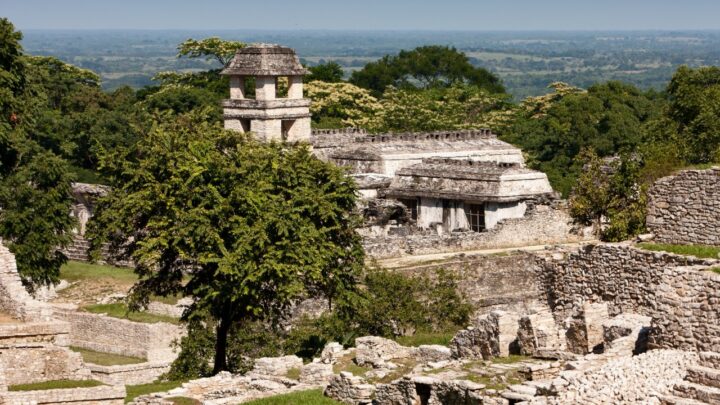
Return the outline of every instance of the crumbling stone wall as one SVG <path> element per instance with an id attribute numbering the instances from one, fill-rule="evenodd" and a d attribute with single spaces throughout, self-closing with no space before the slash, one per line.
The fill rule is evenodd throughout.
<path id="1" fill-rule="evenodd" d="M 171 346 L 172 341 L 181 337 L 185 332 L 181 326 L 164 323 L 142 323 L 95 314 L 64 310 L 58 310 L 56 314 L 58 318 L 68 322 L 71 326 L 70 340 L 71 345 L 102 352 L 144 358 L 151 362 L 169 362 L 175 359 L 177 355 Z"/>
<path id="2" fill-rule="evenodd" d="M 626 244 L 603 244 L 587 246 L 577 252 L 548 254 L 539 260 L 536 277 L 558 323 L 582 310 L 589 303 L 607 303 L 609 317 L 624 313 L 634 313 L 651 317 L 652 321 L 648 347 L 708 351 L 720 351 L 720 312 L 716 304 L 720 301 L 720 275 L 709 269 L 720 265 L 719 260 L 701 259 L 660 252 L 645 251 Z"/>
<path id="3" fill-rule="evenodd" d="M 69 325 L 62 322 L 17 323 L 0 325 L 0 370 L 7 385 L 12 385 L 64 379 L 79 380 L 90 378 L 90 371 L 84 367 L 80 354 L 71 351 L 67 349 L 69 330 Z"/>
<path id="4" fill-rule="evenodd" d="M 376 258 L 388 258 L 414 254 L 417 255 L 478 249 L 489 249 L 548 244 L 566 243 L 587 240 L 588 236 L 578 229 L 566 210 L 561 207 L 555 207 L 544 205 L 538 205 L 523 218 L 504 220 L 493 229 L 485 232 L 474 232 L 470 231 L 460 232 L 440 233 L 433 230 L 427 231 L 411 230 L 407 228 L 401 228 L 390 231 L 388 235 L 374 236 L 367 234 L 363 243 L 367 254 Z"/>
<path id="5" fill-rule="evenodd" d="M 647 226 L 650 231 L 655 234 L 655 239 L 659 242 L 674 244 L 699 244 L 720 246 L 720 166 L 706 170 L 686 170 L 672 176 L 665 177 L 657 181 L 649 191 Z"/>
<path id="6" fill-rule="evenodd" d="M 22 284 L 20 277 L 17 271 L 16 261 L 14 255 L 0 242 L 0 311 L 7 313 L 12 317 L 22 321 L 47 321 L 51 319 L 53 311 L 47 304 L 37 301 L 30 296 Z"/>

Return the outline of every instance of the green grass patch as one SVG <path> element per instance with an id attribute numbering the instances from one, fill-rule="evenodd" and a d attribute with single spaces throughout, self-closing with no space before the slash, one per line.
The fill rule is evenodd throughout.
<path id="1" fill-rule="evenodd" d="M 720 274 L 720 267 L 714 267 L 716 268 L 711 268 L 710 270 L 716 273 Z"/>
<path id="2" fill-rule="evenodd" d="M 292 368 L 287 371 L 286 377 L 290 379 L 297 380 L 299 380 L 301 372 L 301 369 L 299 368 Z"/>
<path id="3" fill-rule="evenodd" d="M 506 357 L 496 357 L 492 359 L 492 363 L 497 364 L 512 364 L 524 361 L 530 360 L 531 358 L 527 356 L 517 355 L 510 355 Z"/>
<path id="4" fill-rule="evenodd" d="M 170 305 L 176 305 L 181 298 L 182 298 L 181 294 L 177 293 L 179 294 L 164 297 L 162 296 L 153 295 L 150 297 L 150 301 L 153 301 L 162 303 Z"/>
<path id="5" fill-rule="evenodd" d="M 123 365 L 143 363 L 148 360 L 142 358 L 119 355 L 99 352 L 71 346 L 71 350 L 81 354 L 84 362 L 104 366 Z"/>
<path id="6" fill-rule="evenodd" d="M 170 401 L 174 404 L 177 405 L 199 405 L 202 403 L 199 401 L 191 398 L 185 397 L 171 397 L 169 398 L 165 398 L 165 400 Z"/>
<path id="7" fill-rule="evenodd" d="M 172 389 L 180 387 L 184 381 L 171 381 L 167 382 L 156 382 L 147 384 L 135 385 L 126 385 L 126 396 L 125 401 L 126 403 L 130 402 L 139 396 L 155 393 L 168 391 Z"/>
<path id="8" fill-rule="evenodd" d="M 720 252 L 720 247 L 701 245 L 679 245 L 665 244 L 645 243 L 641 243 L 637 245 L 644 249 L 654 251 L 663 251 L 683 255 L 687 255 L 702 258 L 712 258 L 717 259 Z"/>
<path id="9" fill-rule="evenodd" d="M 333 372 L 337 374 L 342 371 L 346 371 L 351 373 L 356 376 L 363 376 L 373 368 L 367 367 L 362 367 L 356 364 L 354 360 L 353 354 L 347 354 L 339 359 L 333 366 Z"/>
<path id="10" fill-rule="evenodd" d="M 418 332 L 411 336 L 401 336 L 394 339 L 399 343 L 404 346 L 416 347 L 422 345 L 439 345 L 448 346 L 457 331 L 453 331 L 451 332 Z"/>
<path id="11" fill-rule="evenodd" d="M 85 310 L 92 313 L 102 313 L 112 317 L 145 323 L 152 323 L 165 322 L 175 324 L 179 324 L 179 319 L 163 315 L 159 315 L 143 312 L 129 312 L 126 304 L 122 303 L 114 303 L 110 304 L 98 304 L 88 305 L 82 308 Z"/>
<path id="12" fill-rule="evenodd" d="M 70 261 L 61 267 L 60 274 L 60 278 L 70 282 L 88 279 L 100 279 L 98 278 L 110 279 L 132 284 L 137 281 L 137 276 L 132 269 L 113 266 L 87 263 L 75 261 Z"/>
<path id="13" fill-rule="evenodd" d="M 712 168 L 718 166 L 720 166 L 720 163 L 698 163 L 700 164 L 696 164 L 688 166 L 683 168 L 683 170 L 704 170 Z"/>
<path id="14" fill-rule="evenodd" d="M 317 389 L 315 390 L 300 391 L 294 393 L 279 395 L 247 402 L 244 405 L 338 405 L 342 403 L 323 396 L 322 390 Z"/>
<path id="15" fill-rule="evenodd" d="M 53 381 L 49 381 L 36 383 L 13 385 L 8 387 L 8 391 L 34 391 L 39 390 L 62 389 L 90 388 L 105 385 L 101 382 L 93 380 L 55 380 Z"/>

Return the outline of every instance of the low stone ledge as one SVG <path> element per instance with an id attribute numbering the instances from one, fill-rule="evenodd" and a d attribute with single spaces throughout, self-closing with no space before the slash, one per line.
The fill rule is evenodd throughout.
<path id="1" fill-rule="evenodd" d="M 33 391 L 13 391 L 0 394 L 0 402 L 6 404 L 20 405 L 63 404 L 85 404 L 108 405 L 123 405 L 126 391 L 124 386 L 98 386 L 100 387 L 65 389 L 57 389 Z"/>
<path id="2" fill-rule="evenodd" d="M 133 385 L 142 384 L 155 380 L 164 373 L 168 372 L 172 363 L 170 362 L 147 362 L 135 364 L 106 366 L 86 363 L 86 366 L 90 369 L 93 379 L 112 385 Z"/>
<path id="3" fill-rule="evenodd" d="M 8 324 L 0 325 L 0 344 L 26 342 L 24 343 L 37 342 L 52 342 L 58 345 L 64 346 L 68 344 L 67 338 L 70 333 L 70 325 L 66 322 L 59 322 L 45 322 L 23 323 Z"/>

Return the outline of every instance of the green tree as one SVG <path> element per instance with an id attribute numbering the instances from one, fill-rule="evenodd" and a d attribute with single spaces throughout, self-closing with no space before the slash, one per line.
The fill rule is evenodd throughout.
<path id="1" fill-rule="evenodd" d="M 114 186 L 113 192 L 100 202 L 89 232 L 95 252 L 108 240 L 112 250 L 134 259 L 140 280 L 132 289 L 131 299 L 135 308 L 146 304 L 151 294 L 168 295 L 179 293 L 194 299 L 185 317 L 190 320 L 207 314 L 217 321 L 214 372 L 227 369 L 228 332 L 233 324 L 256 320 L 279 321 L 295 300 L 308 295 L 340 296 L 353 289 L 356 271 L 363 265 L 363 251 L 355 227 L 355 185 L 341 170 L 314 157 L 306 146 L 258 143 L 241 134 L 223 130 L 219 123 L 208 123 L 207 116 L 196 111 L 160 122 L 134 146 L 108 155 L 102 162 Z"/>
<path id="2" fill-rule="evenodd" d="M 472 65 L 465 54 L 447 46 L 422 46 L 410 51 L 402 51 L 396 56 L 387 55 L 376 62 L 369 63 L 362 69 L 351 74 L 350 82 L 358 86 L 371 90 L 374 96 L 379 97 L 390 86 L 405 89 L 422 89 L 444 87 L 448 87 L 454 84 L 461 83 L 472 85 L 493 93 L 504 93 L 505 89 L 497 76 L 483 68 L 477 68 Z"/>
<path id="3" fill-rule="evenodd" d="M 554 84 L 556 92 L 550 95 L 528 99 L 524 102 L 512 124 L 501 131 L 501 138 L 520 147 L 528 154 L 528 166 L 546 172 L 553 186 L 564 195 L 568 195 L 581 171 L 583 163 L 576 158 L 582 149 L 593 149 L 601 158 L 627 152 L 633 152 L 644 140 L 645 128 L 659 113 L 663 101 L 650 97 L 631 85 L 618 82 L 607 82 L 590 87 L 586 92 L 558 83 Z"/>
<path id="4" fill-rule="evenodd" d="M 341 128 L 350 127 L 367 128 L 377 114 L 381 107 L 380 102 L 366 90 L 345 82 L 332 83 L 321 81 L 311 81 L 305 85 L 305 95 L 313 101 L 310 107 L 314 126 L 318 128 Z"/>
<path id="5" fill-rule="evenodd" d="M 57 282 L 60 268 L 67 258 L 57 250 L 71 241 L 69 233 L 75 223 L 69 215 L 72 199 L 70 192 L 70 176 L 67 163 L 51 152 L 44 149 L 36 141 L 36 120 L 46 107 L 47 94 L 28 77 L 30 69 L 19 42 L 22 36 L 7 19 L 2 18 L 0 23 L 0 105 L 0 236 L 11 252 L 15 254 L 20 276 L 28 289 Z"/>
<path id="6" fill-rule="evenodd" d="M 622 241 L 637 235 L 645 230 L 646 202 L 646 185 L 642 180 L 642 162 L 639 155 L 624 155 L 607 159 L 600 158 L 595 152 L 585 148 L 577 157 L 583 168 L 572 191 L 569 202 L 571 215 L 583 225 L 593 225 L 596 238 L 608 241 Z"/>
<path id="7" fill-rule="evenodd" d="M 192 58 L 203 57 L 209 60 L 214 60 L 224 67 L 232 58 L 238 49 L 244 48 L 246 45 L 244 42 L 224 40 L 218 37 L 210 37 L 201 40 L 189 39 L 178 45 L 178 57 L 187 56 Z"/>
<path id="8" fill-rule="evenodd" d="M 337 83 L 343 81 L 344 72 L 342 66 L 335 62 L 331 61 L 324 64 L 320 64 L 315 66 L 309 67 L 310 74 L 305 77 L 306 82 L 315 81 L 319 81 L 331 83 Z"/>
<path id="9" fill-rule="evenodd" d="M 680 153 L 680 157 L 688 163 L 704 163 L 720 161 L 720 67 L 704 67 L 693 69 L 682 65 L 674 74 L 666 90 L 669 98 L 669 102 L 662 115 L 650 126 L 649 137 L 649 142 L 671 143 L 677 147 Z"/>
<path id="10" fill-rule="evenodd" d="M 446 88 L 434 88 L 421 91 L 402 89 L 389 87 L 380 101 L 380 108 L 372 119 L 368 121 L 366 127 L 373 132 L 403 132 L 482 128 L 493 128 L 497 129 L 507 124 L 513 116 L 514 109 L 506 95 L 492 94 L 483 89 L 474 86 L 458 83 Z"/>
<path id="11" fill-rule="evenodd" d="M 583 169 L 572 192 L 570 199 L 570 214 L 577 220 L 586 225 L 592 225 L 595 236 L 600 240 L 602 233 L 602 228 L 603 218 L 607 217 L 611 196 L 609 171 L 605 166 L 605 162 L 593 151 L 589 149 L 585 149 L 578 155 L 577 160 L 583 163 Z"/>

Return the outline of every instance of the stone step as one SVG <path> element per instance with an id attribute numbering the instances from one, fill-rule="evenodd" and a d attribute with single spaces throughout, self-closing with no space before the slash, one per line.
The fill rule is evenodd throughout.
<path id="1" fill-rule="evenodd" d="M 720 369 L 720 353 L 716 352 L 700 352 L 699 355 L 700 361 L 700 365 L 706 367 L 711 368 Z"/>
<path id="2" fill-rule="evenodd" d="M 720 404 L 720 388 L 712 387 L 699 384 L 687 381 L 685 381 L 675 385 L 673 392 L 674 395 L 685 398 L 693 399 L 706 402 L 712 404 Z"/>
<path id="3" fill-rule="evenodd" d="M 659 398 L 662 405 L 706 405 L 708 403 L 692 399 L 685 398 L 672 395 L 664 395 Z"/>
<path id="4" fill-rule="evenodd" d="M 686 381 L 713 387 L 720 388 L 720 370 L 713 368 L 706 367 L 700 366 L 690 366 L 687 371 Z"/>

